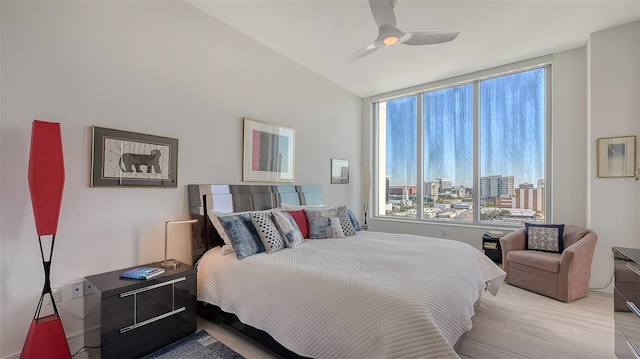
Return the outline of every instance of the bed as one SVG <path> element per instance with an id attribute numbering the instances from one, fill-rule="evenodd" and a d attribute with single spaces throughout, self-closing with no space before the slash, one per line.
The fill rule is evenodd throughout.
<path id="1" fill-rule="evenodd" d="M 205 214 L 213 208 L 229 211 L 260 210 L 277 207 L 283 203 L 305 205 L 322 203 L 322 194 L 320 186 L 233 186 L 189 185 L 191 216 L 200 220 L 193 228 L 194 257 L 198 268 L 198 300 L 235 315 L 245 324 L 267 333 L 283 346 L 300 356 L 318 358 L 458 358 L 454 348 L 460 337 L 471 328 L 475 304 L 483 288 L 495 295 L 506 274 L 478 250 L 462 242 L 417 236 L 361 231 L 348 237 L 307 240 L 294 248 L 287 248 L 271 253 L 259 253 L 240 260 L 233 254 L 224 254 L 219 236 Z"/>

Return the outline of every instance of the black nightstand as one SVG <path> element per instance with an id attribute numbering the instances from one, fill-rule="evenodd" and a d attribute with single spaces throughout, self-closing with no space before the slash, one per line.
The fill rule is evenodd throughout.
<path id="1" fill-rule="evenodd" d="M 101 346 L 101 358 L 135 358 L 153 351 L 195 332 L 197 324 L 196 279 L 197 271 L 194 267 L 181 263 L 179 267 L 172 269 L 165 268 L 166 272 L 162 275 L 148 280 L 119 279 L 119 274 L 128 268 L 91 276 L 85 278 L 93 287 L 96 293 L 85 296 L 85 332 L 89 332 L 85 337 L 85 346 L 90 347 Z M 141 265 L 148 267 L 157 267 L 160 263 Z M 90 335 L 91 331 L 99 331 L 100 335 Z"/>
<path id="2" fill-rule="evenodd" d="M 499 238 L 493 238 L 489 233 L 485 233 L 482 238 L 482 247 L 485 254 L 488 257 L 494 262 L 499 265 L 502 263 L 502 253 Z"/>

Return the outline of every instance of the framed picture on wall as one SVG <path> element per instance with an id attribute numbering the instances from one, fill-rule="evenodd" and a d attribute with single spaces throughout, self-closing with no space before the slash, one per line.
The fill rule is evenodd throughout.
<path id="1" fill-rule="evenodd" d="M 597 177 L 605 178 L 616 177 L 634 177 L 636 168 L 636 135 L 630 136 L 599 138 L 597 141 Z"/>
<path id="2" fill-rule="evenodd" d="M 350 169 L 349 160 L 331 158 L 331 184 L 349 184 L 349 171 Z"/>
<path id="3" fill-rule="evenodd" d="M 243 181 L 264 182 L 293 182 L 295 170 L 295 130 L 274 124 L 253 120 L 248 118 L 244 118 L 244 145 L 243 168 Z"/>
<path id="4" fill-rule="evenodd" d="M 139 186 L 162 187 L 177 187 L 177 181 L 178 139 L 164 137 L 92 126 L 92 160 L 90 186 Z"/>

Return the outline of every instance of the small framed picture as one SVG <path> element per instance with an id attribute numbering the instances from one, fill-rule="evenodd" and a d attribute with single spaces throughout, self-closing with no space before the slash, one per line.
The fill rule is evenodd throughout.
<path id="1" fill-rule="evenodd" d="M 177 186 L 178 139 L 98 127 L 94 126 L 92 130 L 92 142 L 91 186 L 134 186 L 173 187 Z"/>
<path id="2" fill-rule="evenodd" d="M 603 178 L 618 177 L 634 177 L 636 168 L 636 135 L 632 136 L 598 138 L 597 142 L 597 177 Z"/>
<path id="3" fill-rule="evenodd" d="M 274 124 L 253 120 L 248 118 L 244 118 L 244 147 L 243 170 L 243 181 L 266 182 L 294 182 L 295 167 L 295 130 Z"/>
<path id="4" fill-rule="evenodd" d="M 349 184 L 349 171 L 350 169 L 349 160 L 331 158 L 331 184 Z"/>

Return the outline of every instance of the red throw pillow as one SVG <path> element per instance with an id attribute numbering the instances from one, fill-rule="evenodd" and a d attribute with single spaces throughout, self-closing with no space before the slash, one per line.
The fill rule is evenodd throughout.
<path id="1" fill-rule="evenodd" d="M 303 238 L 308 239 L 309 237 L 309 230 L 307 218 L 306 214 L 303 208 L 302 210 L 285 211 L 290 214 L 295 221 L 299 228 L 302 234 Z"/>

